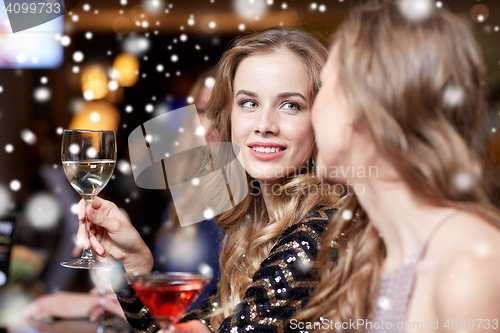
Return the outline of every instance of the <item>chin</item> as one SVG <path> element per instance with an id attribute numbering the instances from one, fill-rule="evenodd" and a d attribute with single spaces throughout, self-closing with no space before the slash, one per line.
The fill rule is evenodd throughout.
<path id="1" fill-rule="evenodd" d="M 273 172 L 275 171 L 270 168 L 256 169 L 255 168 L 248 171 L 249 175 L 253 178 L 261 182 L 275 182 L 280 179 L 280 177 L 272 176 L 276 174 Z"/>

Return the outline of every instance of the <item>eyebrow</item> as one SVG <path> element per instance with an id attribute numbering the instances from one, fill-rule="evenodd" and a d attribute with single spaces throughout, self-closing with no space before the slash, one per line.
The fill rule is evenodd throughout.
<path id="1" fill-rule="evenodd" d="M 286 93 L 281 93 L 277 95 L 277 97 L 282 98 L 291 97 L 296 96 L 301 98 L 302 99 L 307 102 L 307 100 L 301 93 L 295 92 L 284 92 Z M 240 96 L 238 95 L 243 94 L 248 95 L 248 96 L 257 98 L 258 96 L 259 95 L 255 93 L 247 90 L 240 90 L 236 93 L 235 97 Z"/>
<path id="2" fill-rule="evenodd" d="M 255 93 L 247 90 L 240 90 L 236 93 L 235 97 L 239 96 L 240 94 L 244 94 L 249 96 L 252 97 L 257 97 L 259 96 Z"/>
<path id="3" fill-rule="evenodd" d="M 307 100 L 301 93 L 295 92 L 285 92 L 287 93 L 282 93 L 278 95 L 278 97 L 283 98 L 296 96 L 301 98 L 305 101 L 307 102 Z"/>

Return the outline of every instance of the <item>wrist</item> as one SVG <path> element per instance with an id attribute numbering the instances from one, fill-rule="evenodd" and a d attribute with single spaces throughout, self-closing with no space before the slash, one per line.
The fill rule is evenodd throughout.
<path id="1" fill-rule="evenodd" d="M 140 252 L 133 255 L 126 261 L 122 262 L 124 268 L 127 274 L 137 273 L 138 274 L 145 274 L 150 273 L 154 265 L 154 260 L 152 254 L 147 247 Z"/>

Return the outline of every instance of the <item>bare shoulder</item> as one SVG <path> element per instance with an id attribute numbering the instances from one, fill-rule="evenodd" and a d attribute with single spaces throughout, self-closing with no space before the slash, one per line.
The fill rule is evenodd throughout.
<path id="1" fill-rule="evenodd" d="M 446 237 L 446 249 L 442 248 L 441 256 L 435 278 L 434 302 L 438 317 L 445 319 L 491 319 L 500 318 L 500 309 L 497 302 L 500 297 L 500 229 L 493 225 L 472 214 L 464 213 L 456 217 L 452 227 L 448 226 L 446 235 L 441 234 L 440 238 Z"/>

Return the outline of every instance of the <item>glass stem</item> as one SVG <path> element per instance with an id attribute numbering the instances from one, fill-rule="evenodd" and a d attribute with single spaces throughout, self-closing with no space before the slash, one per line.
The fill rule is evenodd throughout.
<path id="1" fill-rule="evenodd" d="M 96 333 L 103 333 L 104 331 L 105 326 L 104 324 L 105 314 L 105 310 L 103 310 L 103 311 L 99 316 L 97 321 L 98 325 L 98 327 Z M 104 301 L 104 292 L 103 294 L 101 290 L 99 290 L 99 304 L 102 304 Z"/>
<path id="2" fill-rule="evenodd" d="M 81 259 L 89 260 L 93 260 L 93 254 L 91 249 L 88 249 L 88 250 L 84 248 L 82 252 Z M 86 218 L 85 225 L 89 241 L 90 243 L 90 220 L 89 222 L 87 215 Z M 88 199 L 90 200 L 85 200 L 86 204 L 86 212 L 89 205 L 91 206 L 93 201 L 93 199 Z"/>
<path id="3" fill-rule="evenodd" d="M 161 330 L 159 333 L 172 333 L 175 331 L 175 327 L 173 324 L 173 323 L 166 321 L 159 321 L 159 325 Z"/>

